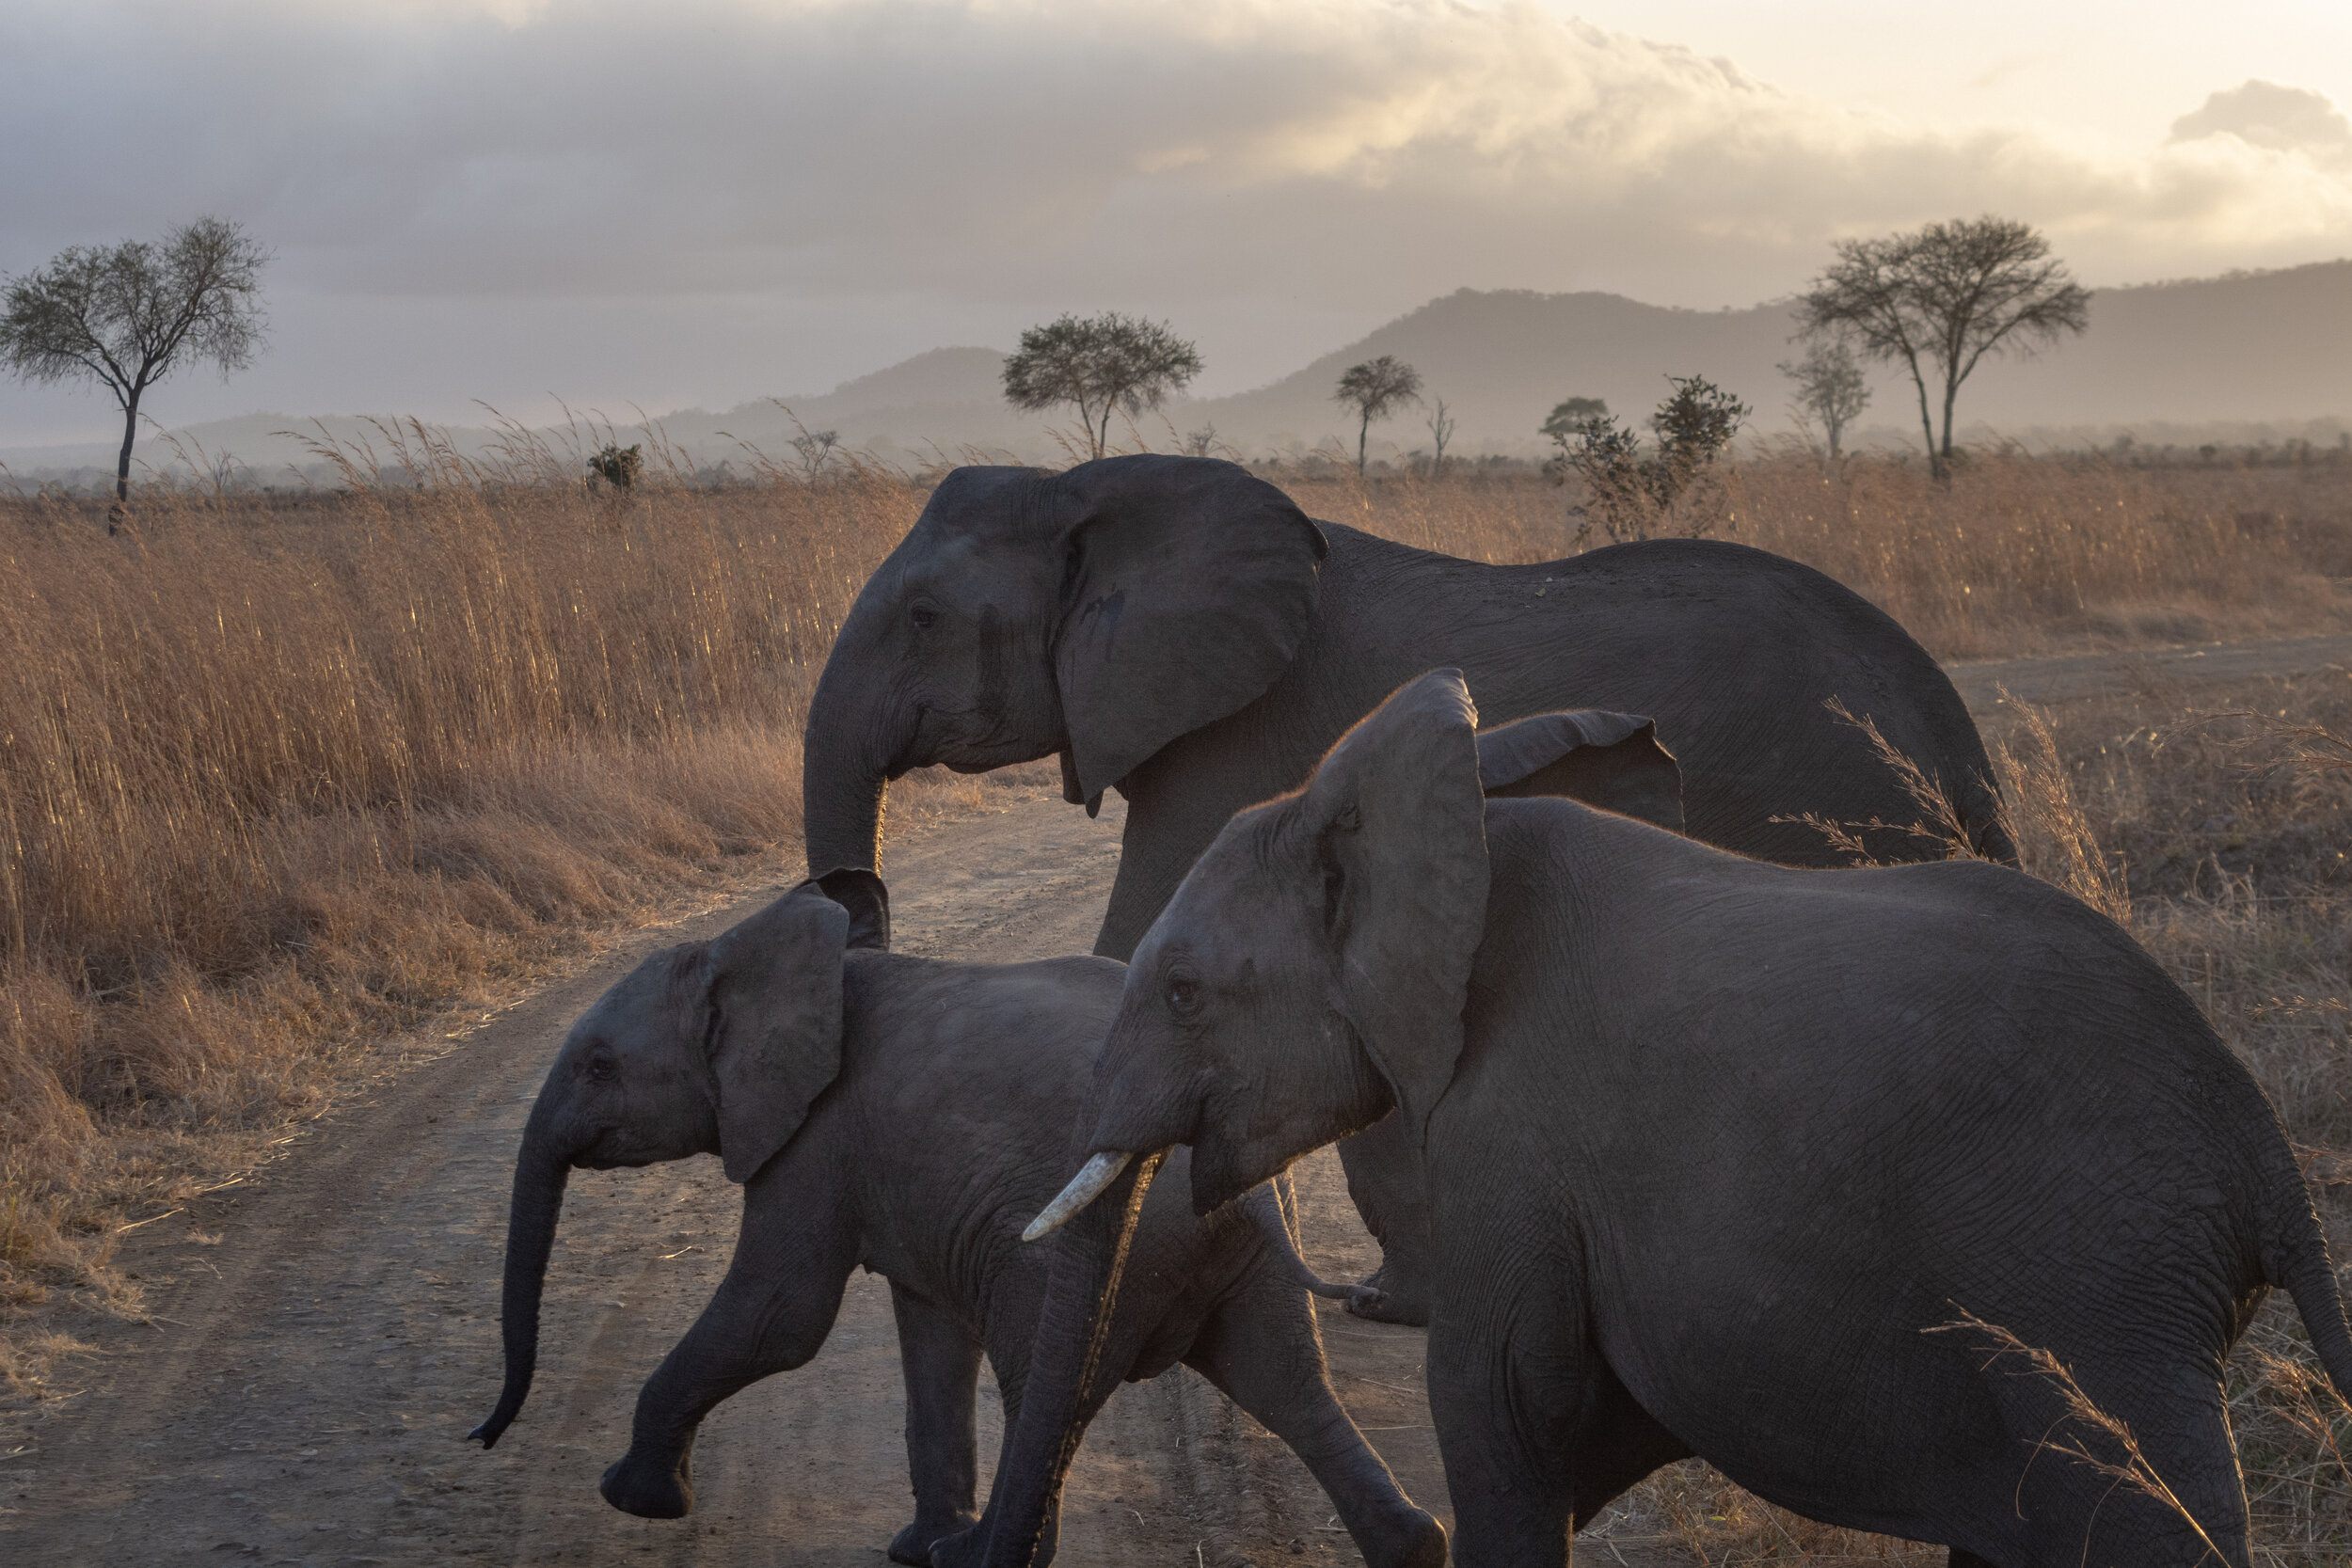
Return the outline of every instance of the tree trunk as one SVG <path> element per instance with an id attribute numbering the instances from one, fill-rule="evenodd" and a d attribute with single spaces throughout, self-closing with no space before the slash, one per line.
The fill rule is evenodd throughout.
<path id="1" fill-rule="evenodd" d="M 1917 395 L 1927 454 L 1930 458 L 1931 476 L 1939 480 L 1946 477 L 1945 466 L 1936 442 L 1931 409 L 1924 381 L 1914 356 L 1909 361 Z"/>
<path id="2" fill-rule="evenodd" d="M 141 388 L 134 387 L 124 402 L 126 426 L 119 455 L 117 495 L 117 512 L 127 506 L 128 475 L 134 446 Z"/>
<path id="3" fill-rule="evenodd" d="M 1366 414 L 1359 422 L 1359 435 L 1358 467 L 1359 478 L 1364 476 L 1366 468 L 1366 455 L 1369 420 L 1369 414 Z"/>

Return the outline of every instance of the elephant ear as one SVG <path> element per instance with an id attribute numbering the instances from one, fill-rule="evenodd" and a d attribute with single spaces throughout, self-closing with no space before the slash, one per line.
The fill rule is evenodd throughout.
<path id="1" fill-rule="evenodd" d="M 1064 760 L 1066 790 L 1092 807 L 1104 791 L 1174 738 L 1240 710 L 1270 687 L 1297 655 L 1316 611 L 1320 563 L 1328 548 L 1321 531 L 1282 492 L 1230 462 L 1168 455 L 1132 455 L 1083 463 L 1057 478 L 1068 552 L 1054 661 L 1070 745 Z"/>
<path id="2" fill-rule="evenodd" d="M 1677 762 L 1658 739 L 1655 722 L 1645 717 L 1597 710 L 1576 710 L 1541 714 L 1482 733 L 1477 738 L 1481 782 L 1488 797 L 1564 796 L 1677 832 L 1683 831 L 1681 779 Z"/>
<path id="3" fill-rule="evenodd" d="M 1345 736 L 1326 757 L 1302 796 L 1305 825 L 1315 833 L 1324 874 L 1326 930 L 1335 957 L 1334 1001 L 1390 1084 L 1407 1131 L 1420 1143 L 1429 1115 L 1449 1085 L 1462 1048 L 1463 1018 L 1473 958 L 1483 938 L 1489 874 L 1473 707 L 1458 670 L 1432 671 L 1404 687 Z"/>
<path id="4" fill-rule="evenodd" d="M 814 1101 L 838 1075 L 841 1058 L 843 953 L 852 916 L 814 882 L 807 882 L 715 939 L 706 952 L 707 999 L 713 1012 L 708 1060 L 717 1093 L 721 1152 L 726 1178 L 737 1183 L 746 1182 L 784 1147 L 803 1124 Z"/>
<path id="5" fill-rule="evenodd" d="M 843 867 L 827 872 L 812 879 L 823 894 L 850 913 L 846 947 L 888 951 L 890 943 L 890 920 L 887 887 L 876 872 L 864 868 Z"/>

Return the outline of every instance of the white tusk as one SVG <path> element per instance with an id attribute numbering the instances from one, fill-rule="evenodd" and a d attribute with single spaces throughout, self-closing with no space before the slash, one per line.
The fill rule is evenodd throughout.
<path id="1" fill-rule="evenodd" d="M 1135 1157 L 1131 1151 L 1107 1150 L 1095 1153 L 1063 1190 L 1023 1232 L 1023 1242 L 1031 1243 L 1057 1229 L 1097 1197 L 1116 1179 Z"/>

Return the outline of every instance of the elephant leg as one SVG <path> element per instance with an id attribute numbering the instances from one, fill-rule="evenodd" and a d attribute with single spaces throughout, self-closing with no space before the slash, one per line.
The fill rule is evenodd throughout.
<path id="1" fill-rule="evenodd" d="M 911 1481 L 916 1506 L 915 1517 L 891 1543 L 887 1554 L 893 1561 L 927 1568 L 931 1542 L 967 1528 L 977 1520 L 976 1395 L 983 1347 L 957 1319 L 894 1282 L 892 1292 L 906 1394 L 905 1434 Z"/>
<path id="2" fill-rule="evenodd" d="M 1379 1294 L 1348 1304 L 1348 1311 L 1368 1319 L 1416 1326 L 1427 1325 L 1432 1293 L 1434 1238 L 1422 1157 L 1406 1130 L 1403 1117 L 1392 1113 L 1372 1126 L 1339 1142 L 1338 1148 L 1351 1196 L 1364 1223 L 1383 1250 L 1383 1264 L 1363 1282 Z"/>
<path id="3" fill-rule="evenodd" d="M 605 1471 L 598 1491 L 615 1509 L 644 1517 L 673 1518 L 691 1513 L 694 1501 L 689 1461 L 694 1434 L 708 1411 L 753 1382 L 803 1365 L 821 1347 L 835 1318 L 853 1256 L 837 1244 L 834 1257 L 786 1257 L 780 1267 L 774 1252 L 750 1245 L 756 1232 L 749 1217 L 732 1267 L 700 1317 L 643 1386 L 637 1402 L 629 1450 Z"/>
<path id="4" fill-rule="evenodd" d="M 1574 1528 L 1589 1527 L 1609 1503 L 1660 1467 L 1692 1456 L 1692 1450 L 1642 1408 L 1606 1363 L 1595 1356 L 1588 1364 L 1589 1374 L 1572 1449 Z"/>
<path id="5" fill-rule="evenodd" d="M 1446 1560 L 1446 1535 L 1439 1522 L 1411 1502 L 1334 1396 L 1325 1366 L 1310 1296 L 1263 1263 L 1251 1271 L 1210 1318 L 1184 1360 L 1296 1452 L 1325 1488 L 1369 1568 L 1439 1568 Z"/>
<path id="6" fill-rule="evenodd" d="M 1579 1487 L 1575 1465 L 1579 1435 L 1591 1424 L 1583 1405 L 1588 1385 L 1579 1317 L 1567 1295 L 1578 1288 L 1574 1279 L 1524 1280 L 1517 1301 L 1482 1299 L 1483 1310 L 1444 1308 L 1431 1331 L 1426 1366 L 1431 1407 L 1454 1513 L 1454 1562 L 1464 1568 L 1565 1568 Z M 1466 1282 L 1447 1285 L 1449 1296 L 1458 1295 Z"/>
<path id="7" fill-rule="evenodd" d="M 2000 1568 L 1997 1564 L 1962 1548 L 1954 1547 L 1949 1550 L 1947 1558 L 1947 1568 Z"/>
<path id="8" fill-rule="evenodd" d="M 2089 1419 L 2062 1386 L 2045 1375 L 2019 1376 L 2006 1365 L 1989 1365 L 1979 1375 L 1995 1397 L 2020 1471 L 1997 1477 L 1978 1495 L 1966 1528 L 1953 1530 L 1990 1561 L 2129 1563 L 2137 1568 L 2245 1568 L 2249 1560 L 2249 1513 L 2223 1397 L 2219 1363 L 2166 1366 L 2153 1357 L 2128 1356 L 2106 1350 L 2070 1356 L 2066 1363 L 2079 1391 L 2106 1419 Z M 2137 1455 L 2107 1421 L 2118 1422 L 2138 1446 Z M 2118 1478 L 2126 1471 L 2153 1476 L 2161 1485 Z"/>

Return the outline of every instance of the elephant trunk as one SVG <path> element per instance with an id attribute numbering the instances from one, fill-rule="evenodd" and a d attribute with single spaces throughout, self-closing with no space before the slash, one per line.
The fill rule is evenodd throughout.
<path id="1" fill-rule="evenodd" d="M 807 861 L 812 876 L 844 868 L 881 869 L 880 840 L 888 782 L 911 765 L 900 753 L 913 743 L 914 726 L 897 694 L 856 671 L 856 631 L 862 616 L 853 609 L 813 695 L 803 738 L 803 823 Z"/>
<path id="2" fill-rule="evenodd" d="M 989 1511 L 985 1562 L 992 1568 L 1029 1568 L 1057 1514 L 1063 1483 L 1105 1376 L 1114 1383 L 1125 1367 L 1102 1367 L 1121 1278 L 1145 1197 L 1164 1153 L 1156 1152 L 1134 1159 L 1131 1185 L 1080 1210 L 1068 1221 L 1055 1255 L 1022 1391 L 1018 1420 L 997 1477 Z"/>
<path id="3" fill-rule="evenodd" d="M 501 1329 L 505 1369 L 503 1386 L 493 1413 L 468 1435 L 491 1449 L 517 1415 L 528 1395 L 534 1371 L 542 1291 L 571 1163 L 568 1152 L 555 1147 L 541 1101 L 526 1129 L 514 1180 L 502 1287 Z"/>

